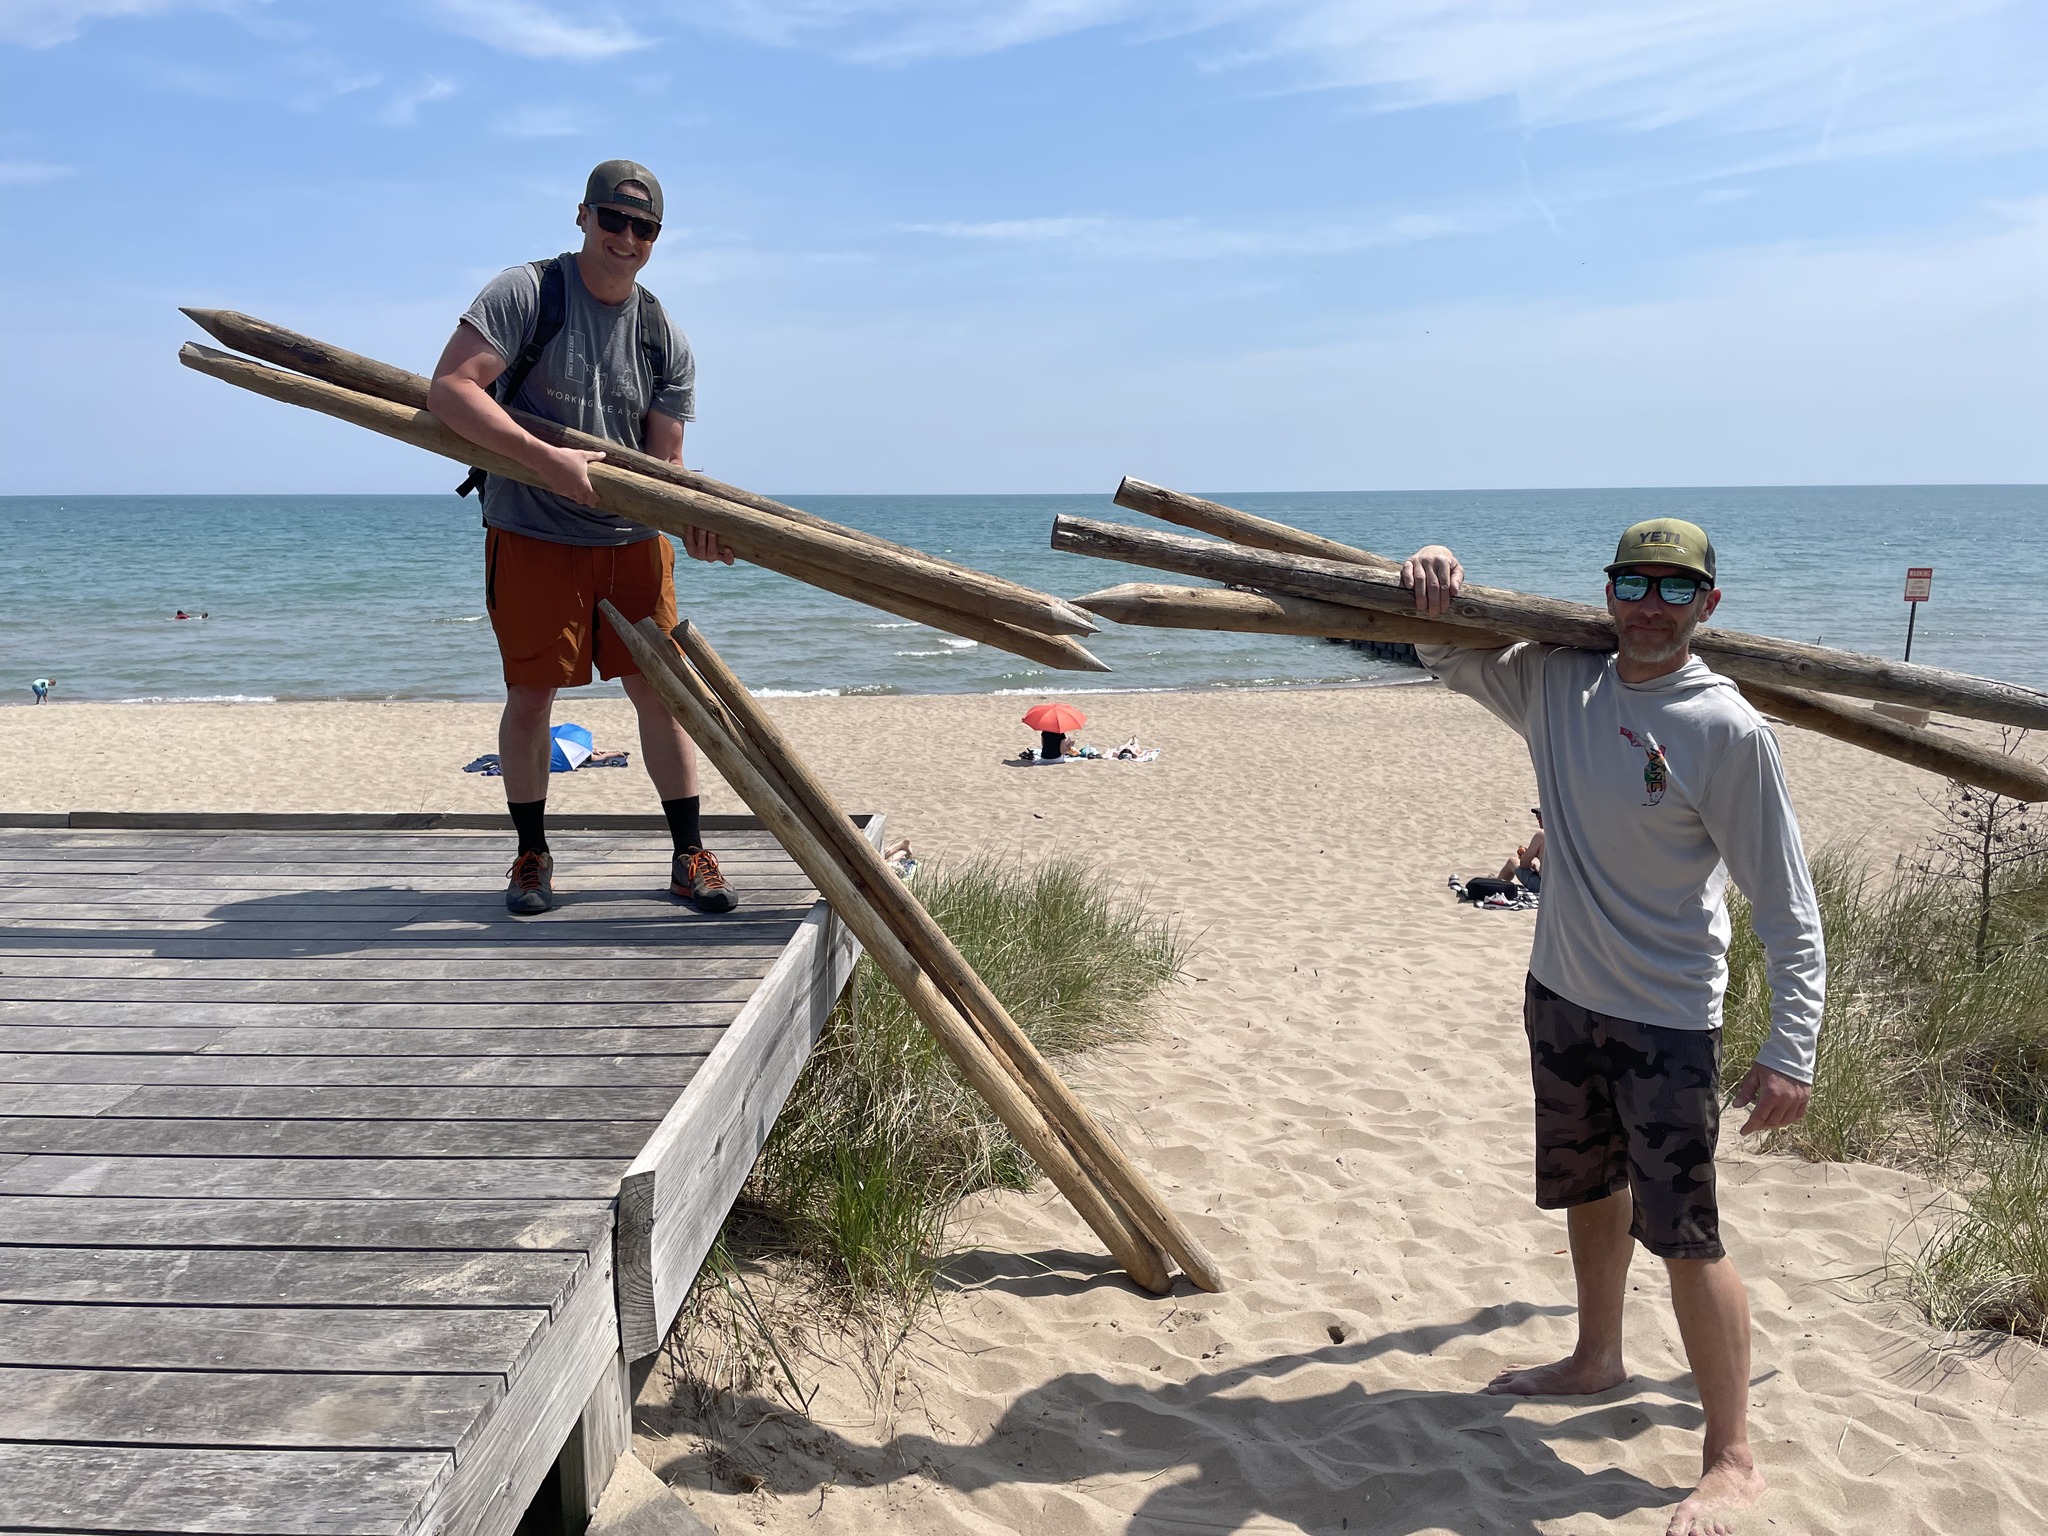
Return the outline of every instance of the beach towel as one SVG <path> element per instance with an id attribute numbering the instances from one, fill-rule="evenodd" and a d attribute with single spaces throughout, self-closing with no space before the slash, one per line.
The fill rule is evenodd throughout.
<path id="1" fill-rule="evenodd" d="M 1454 874 L 1449 877 L 1448 884 L 1457 901 L 1490 910 L 1536 910 L 1540 904 L 1537 895 L 1511 880 L 1506 881 L 1491 877 L 1477 877 L 1463 882 Z"/>
<path id="2" fill-rule="evenodd" d="M 568 724 L 553 728 L 550 772 L 573 772 L 580 768 L 626 768 L 631 757 L 627 751 L 605 752 L 593 750 L 590 731 L 579 725 Z M 489 752 L 465 764 L 462 771 L 490 777 L 502 777 L 502 769 L 499 754 Z"/>

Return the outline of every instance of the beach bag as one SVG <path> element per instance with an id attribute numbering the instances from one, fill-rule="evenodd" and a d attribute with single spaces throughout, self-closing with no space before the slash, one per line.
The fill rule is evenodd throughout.
<path id="1" fill-rule="evenodd" d="M 587 728 L 571 723 L 553 726 L 550 733 L 552 740 L 550 767 L 552 772 L 571 772 L 584 764 L 593 754 L 593 735 Z"/>
<path id="2" fill-rule="evenodd" d="M 1520 888 L 1515 881 L 1486 877 L 1477 877 L 1465 882 L 1459 896 L 1460 900 L 1479 904 L 1496 895 L 1502 896 L 1511 901 L 1520 896 Z"/>

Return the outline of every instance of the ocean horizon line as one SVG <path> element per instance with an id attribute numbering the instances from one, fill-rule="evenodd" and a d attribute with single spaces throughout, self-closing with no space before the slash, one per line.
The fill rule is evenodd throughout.
<path id="1" fill-rule="evenodd" d="M 1457 486 L 1434 486 L 1230 489 L 1171 487 L 1207 499 L 1246 497 L 1459 496 L 1463 495 L 1680 493 L 1915 490 L 1920 491 L 1963 490 L 2017 491 L 2048 490 L 2048 482 L 1951 480 L 1927 481 L 1849 481 Z M 73 498 L 100 500 L 323 500 L 453 496 L 452 488 L 407 490 L 289 491 L 236 490 L 120 491 L 65 490 L 0 491 L 0 502 Z M 1114 489 L 1085 488 L 1072 490 L 878 491 L 777 490 L 755 493 L 786 502 L 809 496 L 844 501 L 899 501 L 1071 499 L 1114 495 Z"/>

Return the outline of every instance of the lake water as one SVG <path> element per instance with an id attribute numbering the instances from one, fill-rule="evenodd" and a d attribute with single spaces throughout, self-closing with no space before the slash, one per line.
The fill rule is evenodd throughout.
<path id="1" fill-rule="evenodd" d="M 482 603 L 481 534 L 474 503 L 446 497 L 0 497 L 0 698 L 27 698 L 30 678 L 53 676 L 60 699 L 489 699 L 499 691 L 496 655 Z M 1904 640 L 1903 576 L 1909 564 L 1936 567 L 1932 600 L 1922 608 L 1913 659 L 2048 688 L 2048 487 L 1860 487 L 1217 495 L 1234 505 L 1396 557 L 1432 540 L 1457 549 L 1475 580 L 1595 603 L 1617 532 L 1636 518 L 1679 514 L 1706 525 L 1720 552 L 1723 626 L 1897 656 Z M 1115 670 L 1107 675 L 1062 674 L 856 605 L 754 567 L 711 567 L 678 559 L 680 605 L 758 693 L 944 693 L 1236 688 L 1371 682 L 1411 674 L 1318 640 L 1105 627 L 1088 645 Z M 1166 527 L 1113 507 L 1106 496 L 816 497 L 792 498 L 818 514 L 1066 596 L 1149 578 L 1144 570 L 1051 552 L 1046 539 L 1057 512 Z M 173 620 L 178 608 L 210 615 L 204 622 Z"/>

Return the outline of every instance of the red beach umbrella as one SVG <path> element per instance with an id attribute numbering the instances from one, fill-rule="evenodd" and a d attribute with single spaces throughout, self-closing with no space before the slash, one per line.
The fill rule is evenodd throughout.
<path id="1" fill-rule="evenodd" d="M 1086 724 L 1086 716 L 1076 708 L 1063 702 L 1052 701 L 1035 706 L 1022 716 L 1022 723 L 1042 733 L 1065 733 L 1077 730 Z"/>

